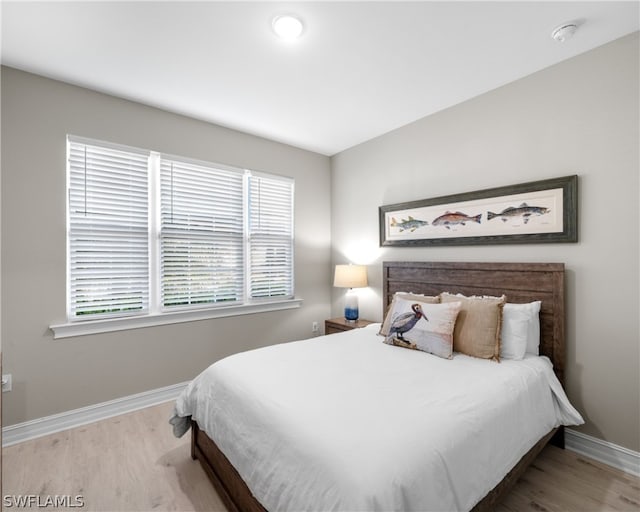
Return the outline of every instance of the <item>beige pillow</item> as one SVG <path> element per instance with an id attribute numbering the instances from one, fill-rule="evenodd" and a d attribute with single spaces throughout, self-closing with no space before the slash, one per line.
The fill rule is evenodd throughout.
<path id="1" fill-rule="evenodd" d="M 467 297 L 460 294 L 456 295 L 444 292 L 440 295 L 442 303 L 461 302 L 461 307 L 454 330 L 454 351 L 475 357 L 499 361 L 500 353 L 500 340 L 503 308 L 506 301 L 506 296 L 496 297 Z"/>
<path id="2" fill-rule="evenodd" d="M 440 296 L 429 296 L 404 292 L 396 292 L 393 297 L 393 299 L 387 310 L 383 324 L 379 333 L 381 335 L 388 336 L 390 325 L 392 321 L 391 315 L 394 309 L 394 303 L 396 302 L 396 298 L 411 301 L 416 301 L 424 303 L 435 304 L 440 303 Z"/>

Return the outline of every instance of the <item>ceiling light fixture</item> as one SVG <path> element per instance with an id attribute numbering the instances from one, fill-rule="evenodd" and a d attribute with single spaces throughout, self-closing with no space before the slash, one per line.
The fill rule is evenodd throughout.
<path id="1" fill-rule="evenodd" d="M 551 36 L 554 40 L 562 43 L 571 38 L 579 26 L 575 23 L 568 22 L 570 23 L 565 23 L 557 27 L 552 31 Z"/>
<path id="2" fill-rule="evenodd" d="M 303 33 L 304 26 L 300 18 L 294 15 L 287 14 L 285 15 L 279 15 L 273 18 L 272 27 L 276 35 L 282 39 L 288 41 L 292 41 L 298 38 Z"/>

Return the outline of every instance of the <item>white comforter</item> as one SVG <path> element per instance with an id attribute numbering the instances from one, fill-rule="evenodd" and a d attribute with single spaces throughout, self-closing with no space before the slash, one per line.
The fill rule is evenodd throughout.
<path id="1" fill-rule="evenodd" d="M 222 450 L 259 501 L 270 511 L 336 510 L 345 511 L 403 510 L 430 511 L 469 510 L 490 491 L 538 440 L 556 426 L 582 424 L 582 418 L 569 402 L 545 357 L 530 357 L 522 361 L 491 362 L 457 354 L 449 361 L 424 353 L 384 344 L 377 335 L 378 324 L 363 329 L 241 353 L 216 362 L 195 379 L 176 401 L 176 418 L 192 416 Z"/>

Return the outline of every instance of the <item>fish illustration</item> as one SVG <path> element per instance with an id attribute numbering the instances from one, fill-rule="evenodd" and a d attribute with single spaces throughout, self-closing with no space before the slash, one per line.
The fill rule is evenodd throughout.
<path id="1" fill-rule="evenodd" d="M 551 211 L 546 207 L 530 206 L 523 202 L 519 207 L 508 207 L 499 213 L 487 212 L 487 220 L 490 220 L 496 217 L 500 217 L 505 223 L 509 218 L 522 217 L 525 225 L 526 225 L 532 216 L 538 216 L 549 213 Z"/>
<path id="2" fill-rule="evenodd" d="M 390 226 L 399 228 L 400 231 L 409 230 L 412 232 L 421 227 L 428 225 L 428 222 L 416 219 L 411 216 L 408 216 L 408 219 L 402 220 L 399 222 L 394 218 L 391 219 Z"/>
<path id="3" fill-rule="evenodd" d="M 472 222 L 481 223 L 481 214 L 473 216 L 469 216 L 464 213 L 460 212 L 452 212 L 448 211 L 442 215 L 438 217 L 432 221 L 432 225 L 439 226 L 443 226 L 450 230 L 452 225 L 460 224 L 464 226 L 466 222 Z"/>

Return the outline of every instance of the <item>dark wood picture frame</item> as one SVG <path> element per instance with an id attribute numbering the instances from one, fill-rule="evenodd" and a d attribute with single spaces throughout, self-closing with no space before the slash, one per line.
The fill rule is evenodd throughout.
<path id="1" fill-rule="evenodd" d="M 379 207 L 380 246 L 482 245 L 487 244 L 545 243 L 569 243 L 578 241 L 578 228 L 577 224 L 578 206 L 577 175 L 568 176 L 421 200 L 382 206 Z M 548 191 L 557 195 L 562 205 L 562 215 L 558 215 L 554 231 L 535 231 L 535 221 L 554 209 L 537 207 L 535 201 L 527 203 L 527 193 L 535 197 L 541 192 Z M 496 204 L 510 200 L 509 207 L 493 212 L 484 211 L 473 216 L 480 208 L 476 206 L 468 216 L 462 216 L 460 204 L 494 200 Z M 502 233 L 469 235 L 473 229 L 480 231 L 478 227 L 482 222 L 486 225 L 490 222 Z M 411 210 L 422 211 L 428 207 L 432 212 L 437 210 L 439 217 L 420 220 L 410 215 Z M 388 235 L 392 226 L 400 233 L 396 238 Z M 399 215 L 400 223 L 392 216 L 396 211 Z M 424 234 L 427 229 L 432 232 L 428 237 Z"/>

